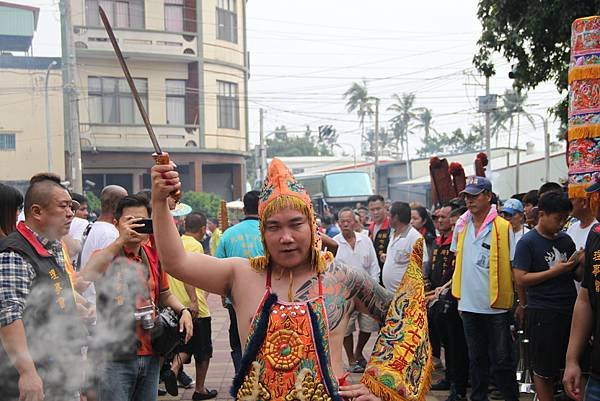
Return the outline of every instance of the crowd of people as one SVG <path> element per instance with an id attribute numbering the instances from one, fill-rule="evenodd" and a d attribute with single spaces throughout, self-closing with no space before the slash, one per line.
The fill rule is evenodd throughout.
<path id="1" fill-rule="evenodd" d="M 299 334 L 282 343 L 281 358 L 290 356 L 292 341 L 316 344 L 304 347 L 306 365 L 325 390 L 346 398 L 373 400 L 378 398 L 362 384 L 349 384 L 345 372 L 364 373 L 370 354 L 366 343 L 380 331 L 393 296 L 403 281 L 416 242 L 423 240 L 422 268 L 430 345 L 435 367 L 444 371 L 444 377 L 430 388 L 449 392 L 448 401 L 466 400 L 481 401 L 491 399 L 518 400 L 516 331 L 523 330 L 530 343 L 527 360 L 539 401 L 551 401 L 562 378 L 566 394 L 577 401 L 584 399 L 600 400 L 599 298 L 600 280 L 600 226 L 597 219 L 599 183 L 590 187 L 586 196 L 569 199 L 563 187 L 553 182 L 501 202 L 486 177 L 469 177 L 460 197 L 431 208 L 374 195 L 362 203 L 316 217 L 307 194 L 295 186 L 273 187 L 244 194 L 244 219 L 222 232 L 216 217 L 189 210 L 181 213 L 169 196 L 181 184 L 172 166 L 153 167 L 153 190 L 129 195 L 124 188 L 110 184 L 101 190 L 98 218 L 92 222 L 86 197 L 64 188 L 59 177 L 49 174 L 34 175 L 24 196 L 16 189 L 0 183 L 0 381 L 3 400 L 80 400 L 119 401 L 156 399 L 159 394 L 177 395 L 179 387 L 194 389 L 193 400 L 215 399 L 217 391 L 204 386 L 212 355 L 211 318 L 206 299 L 209 293 L 220 295 L 230 318 L 229 339 L 235 374 L 232 395 L 245 400 L 273 390 L 277 367 L 263 343 L 290 329 L 302 334 L 309 315 L 326 310 L 327 331 L 314 326 L 305 339 Z M 152 325 L 160 306 L 172 310 L 182 338 L 177 347 L 162 355 L 153 348 Z M 195 378 L 188 377 L 183 368 L 194 359 Z M 322 350 L 322 338 L 328 339 L 330 350 Z M 276 400 L 285 389 L 271 393 Z M 260 386 L 251 381 L 260 375 Z"/>

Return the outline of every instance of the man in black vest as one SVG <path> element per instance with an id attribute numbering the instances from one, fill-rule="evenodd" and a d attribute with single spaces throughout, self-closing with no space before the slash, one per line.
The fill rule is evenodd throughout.
<path id="1" fill-rule="evenodd" d="M 380 269 L 379 278 L 380 285 L 383 285 L 382 274 L 382 270 L 389 241 L 390 227 L 390 219 L 388 215 L 384 199 L 381 195 L 371 195 L 367 201 L 368 209 L 372 219 L 369 228 L 369 236 L 373 243 L 378 259 Z"/>
<path id="2" fill-rule="evenodd" d="M 40 174 L 32 177 L 24 202 L 25 221 L 18 224 L 17 230 L 0 242 L 0 339 L 3 346 L 0 350 L 0 386 L 3 400 L 74 400 L 78 395 L 80 380 L 81 346 L 85 337 L 85 332 L 77 313 L 68 262 L 64 257 L 68 254 L 59 239 L 68 233 L 74 215 L 71 196 L 58 177 L 50 174 Z"/>

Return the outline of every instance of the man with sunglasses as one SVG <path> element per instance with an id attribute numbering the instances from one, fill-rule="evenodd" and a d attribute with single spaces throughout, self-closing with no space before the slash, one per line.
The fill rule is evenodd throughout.
<path id="1" fill-rule="evenodd" d="M 467 179 L 467 184 L 461 195 L 465 199 L 468 211 L 458 219 L 454 231 L 451 251 L 455 252 L 455 268 L 452 279 L 452 295 L 458 299 L 458 306 L 463 322 L 469 353 L 472 390 L 469 398 L 473 401 L 488 401 L 489 364 L 493 366 L 495 384 L 506 401 L 518 401 L 518 391 L 516 377 L 516 365 L 513 354 L 514 346 L 510 331 L 510 315 L 508 311 L 512 308 L 514 295 L 511 265 L 515 248 L 514 235 L 509 222 L 499 216 L 496 207 L 492 204 L 492 183 L 485 177 L 474 176 Z"/>
<path id="2" fill-rule="evenodd" d="M 46 400 L 67 401 L 79 399 L 81 352 L 81 347 L 85 339 L 85 332 L 77 313 L 75 298 L 71 279 L 72 271 L 67 251 L 60 239 L 68 233 L 74 215 L 73 204 L 69 191 L 61 184 L 59 177 L 49 174 L 40 174 L 32 177 L 24 201 L 25 221 L 19 223 L 16 230 L 0 242 L 0 339 L 3 347 L 0 347 L 0 386 L 3 400 Z"/>

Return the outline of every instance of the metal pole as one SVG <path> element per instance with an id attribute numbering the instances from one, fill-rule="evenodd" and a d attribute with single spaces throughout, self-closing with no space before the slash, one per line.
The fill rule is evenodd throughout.
<path id="1" fill-rule="evenodd" d="M 48 65 L 45 78 L 45 122 L 47 145 L 47 171 L 52 173 L 53 169 L 52 143 L 51 135 L 50 122 L 49 104 L 48 95 L 48 83 L 50 71 L 53 66 L 57 65 L 57 62 L 54 60 Z"/>
<path id="2" fill-rule="evenodd" d="M 374 149 L 375 154 L 374 165 L 375 187 L 375 193 L 379 193 L 378 182 L 378 174 L 379 152 L 379 100 L 377 97 L 375 100 L 375 118 Z"/>
<path id="3" fill-rule="evenodd" d="M 491 109 L 490 111 L 488 107 L 485 112 L 485 132 L 486 148 L 486 152 L 488 159 L 488 163 L 487 170 L 491 172 L 492 166 L 491 144 L 490 135 L 491 137 L 490 128 L 490 115 Z M 490 81 L 489 76 L 486 75 L 485 91 L 486 97 L 486 101 L 489 101 L 490 89 Z"/>
<path id="4" fill-rule="evenodd" d="M 60 0 L 62 49 L 63 83 L 63 97 L 65 125 L 66 153 L 66 177 L 75 192 L 82 193 L 82 171 L 80 139 L 79 130 L 77 93 L 76 86 L 76 75 L 75 50 L 71 17 L 70 0 Z"/>
<path id="5" fill-rule="evenodd" d="M 515 188 L 515 193 L 519 194 L 520 190 L 520 151 L 519 146 L 520 124 L 520 110 L 517 114 L 517 123 L 516 144 L 515 148 L 517 153 L 516 156 L 516 162 L 515 179 L 516 183 Z"/>
<path id="6" fill-rule="evenodd" d="M 266 176 L 266 151 L 264 133 L 264 109 L 260 107 L 259 112 L 259 136 L 260 140 L 259 151 L 260 175 L 259 179 L 261 180 L 261 186 Z"/>
<path id="7" fill-rule="evenodd" d="M 548 120 L 547 118 L 543 118 L 544 136 L 545 152 L 545 182 L 549 182 L 550 166 L 550 138 L 548 128 Z"/>

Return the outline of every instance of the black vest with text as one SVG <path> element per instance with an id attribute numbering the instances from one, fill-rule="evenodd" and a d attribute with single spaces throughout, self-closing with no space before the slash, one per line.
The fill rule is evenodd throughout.
<path id="1" fill-rule="evenodd" d="M 0 242 L 0 252 L 13 251 L 22 256 L 35 269 L 35 276 L 29 290 L 25 304 L 22 320 L 25 330 L 28 348 L 38 373 L 43 382 L 46 400 L 72 399 L 81 386 L 81 348 L 85 341 L 86 331 L 77 313 L 72 286 L 67 272 L 61 268 L 56 260 L 39 242 L 33 235 L 28 238 L 16 230 Z M 12 364 L 3 347 L 0 347 L 0 387 L 4 396 L 8 398 L 18 397 L 18 382 L 19 374 Z M 23 269 L 28 268 L 23 264 Z"/>

